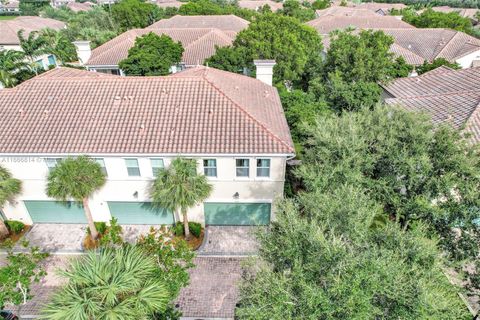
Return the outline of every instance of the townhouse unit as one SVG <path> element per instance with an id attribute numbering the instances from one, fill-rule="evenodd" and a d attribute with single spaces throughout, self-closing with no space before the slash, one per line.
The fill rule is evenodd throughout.
<path id="1" fill-rule="evenodd" d="M 399 106 L 409 110 L 427 113 L 432 119 L 433 124 L 437 125 L 444 124 L 450 124 L 454 129 L 463 130 L 469 134 L 472 142 L 478 144 L 480 141 L 480 66 L 467 69 L 455 70 L 442 66 L 419 76 L 411 78 L 403 78 L 395 80 L 384 86 L 383 99 L 386 104 L 394 106 Z"/>
<path id="2" fill-rule="evenodd" d="M 23 83 L 14 88 L 0 91 L 0 165 L 5 166 L 23 183 L 23 191 L 14 201 L 3 208 L 4 218 L 18 220 L 28 223 L 84 223 L 85 219 L 80 205 L 72 202 L 62 203 L 49 198 L 45 193 L 47 174 L 62 158 L 85 154 L 95 159 L 102 167 L 107 177 L 107 184 L 91 198 L 91 209 L 95 221 L 107 221 L 116 216 L 120 224 L 170 224 L 180 218 L 174 213 L 151 207 L 149 189 L 156 173 L 178 156 L 196 160 L 199 173 L 204 174 L 213 186 L 213 192 L 208 199 L 189 210 L 189 219 L 210 225 L 267 225 L 272 218 L 272 205 L 275 199 L 282 197 L 284 185 L 286 161 L 294 156 L 294 148 L 277 91 L 271 84 L 273 61 L 256 61 L 258 68 L 258 79 L 205 67 L 195 67 L 167 77 L 123 77 L 67 68 L 56 68 Z"/>
<path id="3" fill-rule="evenodd" d="M 181 43 L 184 49 L 182 60 L 178 65 L 172 66 L 172 72 L 174 72 L 204 64 L 204 60 L 215 54 L 216 47 L 224 47 L 232 44 L 238 32 L 248 27 L 249 22 L 243 19 L 233 15 L 205 16 L 180 16 L 178 15 L 168 19 L 163 19 L 144 29 L 135 29 L 127 31 L 93 50 L 90 49 L 89 41 L 80 41 L 74 42 L 77 49 L 77 54 L 81 63 L 86 66 L 88 70 L 105 73 L 119 75 L 124 75 L 119 66 L 120 61 L 127 58 L 129 49 L 134 46 L 136 38 L 152 32 L 158 35 L 164 34 Z"/>

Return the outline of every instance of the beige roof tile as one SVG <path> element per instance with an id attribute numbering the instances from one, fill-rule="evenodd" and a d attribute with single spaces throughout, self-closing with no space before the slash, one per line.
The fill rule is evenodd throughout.
<path id="1" fill-rule="evenodd" d="M 383 88 L 390 97 L 384 101 L 390 105 L 399 105 L 410 110 L 426 112 L 431 116 L 434 124 L 447 123 L 451 124 L 454 128 L 459 129 L 466 126 L 466 131 L 473 133 L 473 140 L 476 144 L 480 142 L 480 118 L 479 114 L 480 104 L 480 67 L 460 70 L 454 70 L 444 67 L 440 67 L 417 77 L 397 79 Z"/>
<path id="2" fill-rule="evenodd" d="M 343 16 L 350 17 L 354 16 L 367 17 L 378 17 L 378 14 L 371 10 L 365 9 L 361 9 L 354 7 L 332 6 L 331 7 L 324 9 L 320 10 L 316 10 L 316 13 L 317 17 L 334 16 Z"/>
<path id="3" fill-rule="evenodd" d="M 170 36 L 173 40 L 181 42 L 184 49 L 182 60 L 186 65 L 194 65 L 203 64 L 204 60 L 215 54 L 215 46 L 224 47 L 232 44 L 235 37 L 236 33 L 232 31 L 224 31 L 217 29 L 136 29 L 130 30 L 105 43 L 92 51 L 92 54 L 86 65 L 89 66 L 107 66 L 118 65 L 121 60 L 127 58 L 129 49 L 134 45 L 135 39 L 148 33 L 153 32 L 159 35 L 164 34 Z"/>
<path id="4" fill-rule="evenodd" d="M 153 29 L 178 28 L 212 28 L 219 29 L 223 31 L 231 31 L 238 32 L 248 27 L 249 22 L 248 21 L 234 15 L 221 15 L 199 16 L 185 16 L 177 15 L 167 19 L 163 19 L 149 26 L 148 28 Z"/>
<path id="5" fill-rule="evenodd" d="M 365 13 L 365 15 L 355 15 L 351 16 L 341 15 L 329 15 L 323 16 L 306 23 L 315 28 L 319 33 L 324 35 L 328 34 L 332 31 L 339 29 L 346 29 L 350 27 L 361 29 L 373 29 L 396 28 L 414 28 L 413 26 L 392 16 L 383 16 L 374 14 L 370 16 Z"/>
<path id="6" fill-rule="evenodd" d="M 47 18 L 43 18 L 35 16 L 20 16 L 11 20 L 0 21 L 0 45 L 3 44 L 15 45 L 19 44 L 19 40 L 17 34 L 22 28 L 25 32 L 25 36 L 34 31 L 38 31 L 45 28 L 49 28 L 59 30 L 66 27 L 64 22 L 52 19 Z"/>
<path id="7" fill-rule="evenodd" d="M 146 154 L 231 153 L 240 154 L 293 153 L 293 145 L 276 89 L 252 78 L 204 67 L 198 67 L 167 77 L 122 77 L 72 69 L 58 68 L 27 81 L 17 87 L 0 91 L 0 127 L 0 149 L 2 153 L 40 153 L 44 154 L 67 153 L 110 154 L 141 153 Z"/>
<path id="8" fill-rule="evenodd" d="M 239 0 L 238 3 L 239 7 L 242 8 L 253 10 L 257 10 L 262 7 L 266 5 L 268 5 L 273 12 L 274 12 L 283 8 L 283 3 L 281 2 L 277 2 L 270 0 Z"/>

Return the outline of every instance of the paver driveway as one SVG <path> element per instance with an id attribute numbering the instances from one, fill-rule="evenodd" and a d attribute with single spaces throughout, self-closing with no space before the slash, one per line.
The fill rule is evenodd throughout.
<path id="1" fill-rule="evenodd" d="M 243 226 L 208 226 L 206 229 L 204 242 L 202 246 L 199 250 L 199 255 L 212 255 L 221 256 L 250 255 L 255 254 L 258 250 L 258 245 L 254 233 L 261 227 Z"/>

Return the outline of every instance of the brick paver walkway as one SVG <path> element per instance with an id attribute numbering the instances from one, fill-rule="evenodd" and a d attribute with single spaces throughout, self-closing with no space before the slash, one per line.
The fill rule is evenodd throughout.
<path id="1" fill-rule="evenodd" d="M 250 255 L 255 254 L 258 250 L 258 244 L 255 238 L 255 233 L 258 229 L 258 227 L 246 226 L 208 226 L 206 230 L 204 242 L 198 253 L 200 255 L 232 256 L 239 255 Z"/>

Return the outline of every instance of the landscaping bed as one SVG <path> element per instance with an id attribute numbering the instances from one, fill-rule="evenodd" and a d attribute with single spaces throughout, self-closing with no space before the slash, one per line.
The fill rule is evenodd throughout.
<path id="1" fill-rule="evenodd" d="M 13 245 L 21 239 L 32 227 L 33 226 L 23 224 L 23 223 L 18 221 L 6 220 L 5 223 L 7 226 L 8 231 L 9 229 L 9 235 L 4 239 L 0 240 L 0 247 L 8 246 Z"/>

